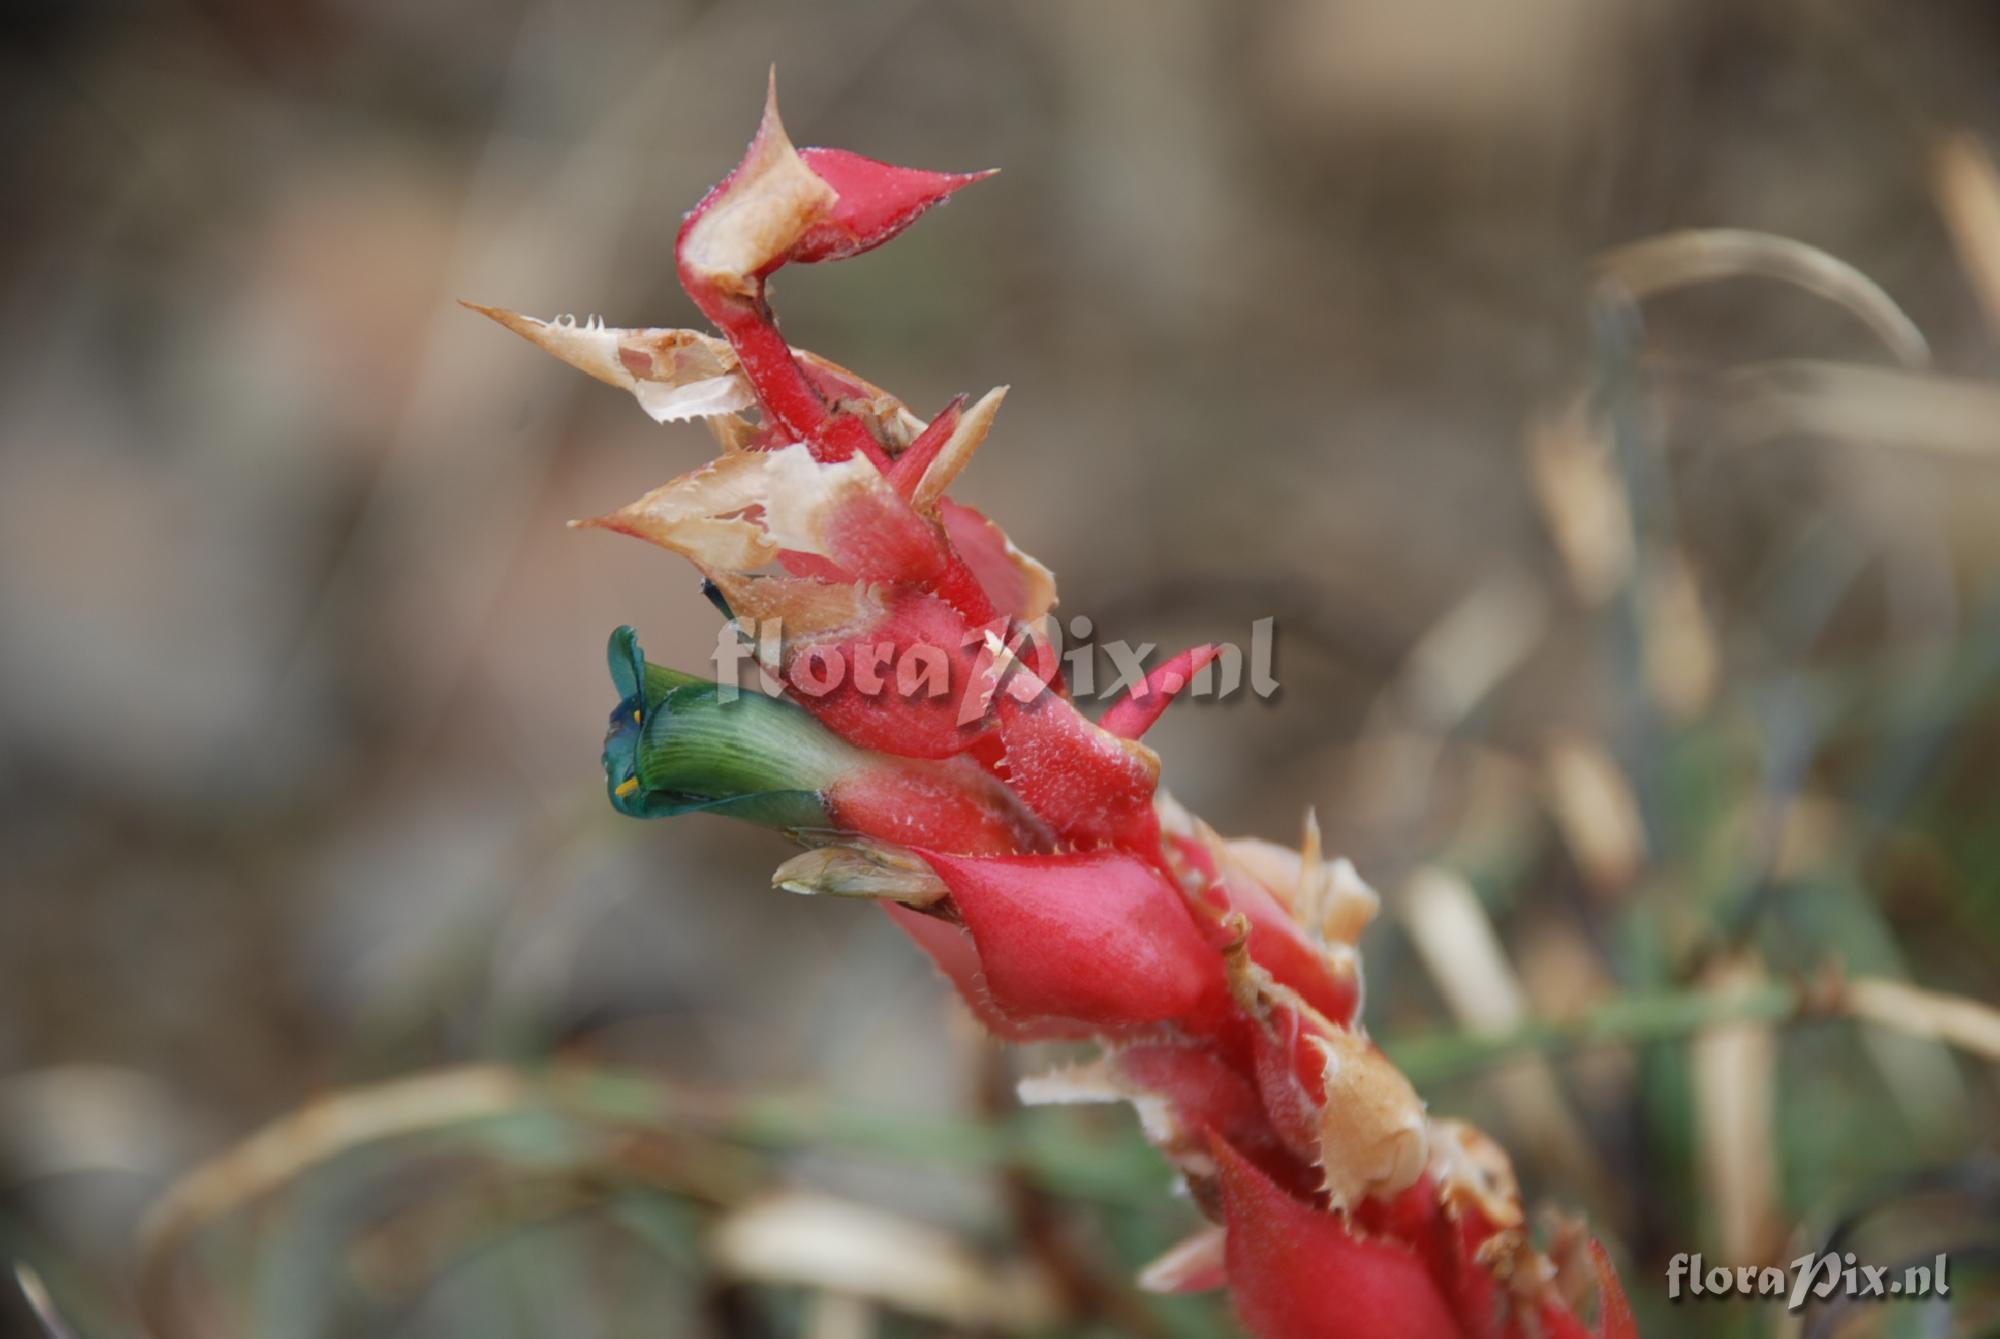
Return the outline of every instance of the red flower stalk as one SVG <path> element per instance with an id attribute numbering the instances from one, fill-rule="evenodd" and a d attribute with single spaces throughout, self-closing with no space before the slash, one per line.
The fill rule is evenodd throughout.
<path id="1" fill-rule="evenodd" d="M 1029 634 L 1055 601 L 1053 579 L 992 521 L 945 495 L 992 427 L 1004 390 L 953 402 L 928 424 L 880 387 L 784 341 L 768 304 L 767 280 L 781 265 L 841 259 L 885 242 L 980 174 L 934 174 L 789 142 L 772 97 L 744 160 L 689 214 L 675 245 L 682 285 L 724 339 L 684 330 L 612 329 L 479 309 L 589 374 L 630 391 L 658 421 L 705 417 L 724 448 L 718 459 L 589 524 L 645 539 L 693 561 L 786 697 L 752 695 L 646 664 L 628 629 L 613 636 L 612 673 L 621 695 L 604 748 L 607 784 L 620 811 L 643 817 L 712 809 L 782 828 L 810 848 L 777 872 L 783 888 L 878 899 L 996 1033 L 1013 1040 L 1098 1038 L 1100 1059 L 1024 1083 L 1027 1101 L 1129 1101 L 1215 1225 L 1146 1271 L 1144 1284 L 1165 1290 L 1231 1286 L 1242 1321 L 1260 1339 L 1396 1336 L 1634 1336 L 1632 1317 L 1599 1245 L 1579 1239 L 1561 1268 L 1528 1241 L 1519 1191 L 1504 1152 L 1470 1126 L 1434 1117 L 1361 1026 L 1358 939 L 1378 901 L 1345 861 L 1325 862 L 1309 817 L 1302 851 L 1219 837 L 1160 790 L 1158 758 L 1138 740 L 1216 651 L 1202 646 L 1173 659 L 1093 724 L 1069 697 L 1048 643 Z M 1562 1280 L 1595 1278 L 1589 1297 Z"/>

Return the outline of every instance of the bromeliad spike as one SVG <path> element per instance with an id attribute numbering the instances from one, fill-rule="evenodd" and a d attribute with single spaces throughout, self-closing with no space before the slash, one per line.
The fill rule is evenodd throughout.
<path id="1" fill-rule="evenodd" d="M 946 495 L 992 422 L 1001 392 L 949 406 L 927 430 L 894 396 L 783 341 L 767 301 L 766 280 L 781 264 L 839 259 L 883 242 L 975 177 L 897 168 L 842 151 L 793 148 L 771 98 L 745 159 L 687 218 L 676 255 L 687 291 L 725 336 L 542 323 L 491 310 L 488 314 L 593 375 L 681 412 L 715 410 L 726 454 L 592 525 L 641 536 L 693 560 L 742 643 L 724 640 L 783 682 L 775 699 L 648 665 L 629 628 L 613 635 L 608 662 L 619 700 L 603 745 L 607 789 L 624 814 L 722 813 L 784 829 L 810 850 L 778 873 L 782 888 L 876 901 L 936 964 L 985 1026 L 1008 1040 L 1095 1039 L 1107 1047 L 1096 1065 L 1038 1089 L 1050 1100 L 1125 1099 L 1217 1227 L 1150 1275 L 1155 1286 L 1205 1287 L 1226 1273 L 1241 1320 L 1256 1339 L 1397 1338 L 1632 1339 L 1632 1321 L 1600 1254 L 1575 1241 L 1540 1251 L 1526 1233 L 1518 1184 L 1495 1145 L 1457 1123 L 1430 1119 L 1413 1087 L 1361 1028 L 1359 934 L 1378 902 L 1347 866 L 1325 862 L 1310 824 L 1302 852 L 1222 839 L 1159 789 L 1159 758 L 1137 739 L 1215 651 L 1205 646 L 1176 657 L 1094 725 L 1069 696 L 1053 646 L 1030 630 L 1055 601 L 1052 580 L 989 519 Z M 1599 1268 L 1597 1325 L 1585 1327 L 1578 1281 Z"/>

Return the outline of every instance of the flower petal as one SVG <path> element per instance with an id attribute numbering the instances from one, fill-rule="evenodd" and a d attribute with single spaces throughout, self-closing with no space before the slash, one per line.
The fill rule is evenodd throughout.
<path id="1" fill-rule="evenodd" d="M 989 724 L 979 697 L 979 654 L 961 616 L 943 601 L 912 590 L 873 590 L 794 581 L 782 589 L 788 597 L 780 604 L 750 605 L 754 617 L 784 619 L 779 669 L 797 700 L 837 734 L 862 747 L 910 758 L 948 758 L 972 748 Z M 853 619 L 833 629 L 813 628 L 814 607 L 837 608 L 836 596 L 852 594 Z M 752 593 L 773 587 L 780 577 L 752 583 Z M 758 607 L 789 612 L 756 613 Z"/>
<path id="2" fill-rule="evenodd" d="M 835 208 L 836 192 L 809 169 L 788 138 L 778 114 L 774 71 L 760 127 L 741 163 L 689 213 L 675 241 L 676 264 L 683 287 L 700 310 L 724 332 L 769 421 L 794 441 L 806 442 L 817 459 L 839 461 L 859 455 L 883 469 L 889 461 L 885 450 L 861 416 L 832 410 L 779 331 L 764 299 L 765 277 L 785 261 L 794 245 Z"/>

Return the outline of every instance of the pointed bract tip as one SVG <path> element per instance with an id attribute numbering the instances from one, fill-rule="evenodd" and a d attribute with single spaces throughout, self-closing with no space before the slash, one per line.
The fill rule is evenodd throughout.
<path id="1" fill-rule="evenodd" d="M 1639 1331 L 1634 1313 L 1606 1249 L 1599 1240 L 1590 1241 L 1589 1252 L 1599 1291 L 1598 1332 L 1602 1339 L 1639 1339 Z"/>
<path id="2" fill-rule="evenodd" d="M 780 118 L 773 76 L 758 128 L 738 165 L 689 212 L 678 237 L 676 256 L 684 287 L 711 318 L 716 318 L 715 302 L 753 295 L 765 274 L 790 259 L 801 238 L 829 216 L 836 193 L 809 169 L 792 143 Z"/>
<path id="3" fill-rule="evenodd" d="M 482 315 L 510 330 L 532 339 L 532 330 L 541 323 L 516 311 L 475 302 L 461 297 L 458 302 L 462 307 Z"/>
<path id="4" fill-rule="evenodd" d="M 1194 681 L 1195 676 L 1221 653 L 1222 648 L 1215 644 L 1206 644 L 1184 651 L 1150 674 L 1110 708 L 1099 722 L 1100 728 L 1120 738 L 1137 740 L 1156 722 L 1175 698 Z"/>
<path id="5" fill-rule="evenodd" d="M 761 136 L 767 128 L 775 128 L 780 135 L 784 134 L 779 105 L 777 79 L 777 68 L 774 62 L 768 70 L 766 99 L 762 112 L 758 134 Z"/>
<path id="6" fill-rule="evenodd" d="M 914 506 L 927 514 L 932 511 L 984 441 L 990 430 L 1009 388 L 1001 386 L 990 391 L 963 411 L 950 427 L 948 438 L 939 445 L 932 460 L 912 486 L 909 495 Z"/>
<path id="7" fill-rule="evenodd" d="M 858 255 L 895 237 L 923 213 L 964 187 L 993 173 L 989 171 L 968 173 L 937 172 L 896 166 L 841 149 L 807 148 L 799 151 L 808 168 L 839 196 L 830 214 L 801 238 L 788 258 L 799 263 L 815 263 Z"/>

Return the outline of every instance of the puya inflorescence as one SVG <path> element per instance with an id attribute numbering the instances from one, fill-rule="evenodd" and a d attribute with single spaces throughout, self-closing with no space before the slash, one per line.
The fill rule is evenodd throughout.
<path id="1" fill-rule="evenodd" d="M 582 524 L 646 539 L 691 561 L 780 691 L 767 696 L 648 664 L 629 627 L 612 634 L 609 666 L 619 695 L 602 755 L 613 805 L 636 818 L 713 810 L 784 831 L 808 848 L 777 871 L 779 887 L 875 899 L 936 964 L 987 1028 L 1007 1040 L 1095 1040 L 1098 1058 L 1026 1081 L 1021 1095 L 1035 1102 L 1128 1101 L 1213 1225 L 1152 1266 L 1141 1281 L 1162 1290 L 1228 1287 L 1243 1324 L 1260 1339 L 1396 1336 L 1634 1336 L 1633 1320 L 1600 1245 L 1570 1232 L 1546 1253 L 1532 1242 L 1506 1154 L 1469 1124 L 1435 1117 L 1362 1027 L 1359 937 L 1378 901 L 1347 862 L 1325 860 L 1309 817 L 1301 850 L 1221 837 L 1161 789 L 1159 760 L 1140 738 L 1215 651 L 1201 647 L 1172 659 L 1093 722 L 1073 702 L 1048 639 L 1034 635 L 1056 599 L 1051 574 L 949 489 L 992 427 L 1005 389 L 955 399 L 927 422 L 882 388 L 783 339 L 767 299 L 768 278 L 783 265 L 844 259 L 883 243 L 979 176 L 897 168 L 844 151 L 793 147 L 771 98 L 743 161 L 686 216 L 674 249 L 681 284 L 721 336 L 683 329 L 622 329 L 478 309 L 583 371 L 632 393 L 656 420 L 705 419 L 722 454 L 623 508 Z"/>

